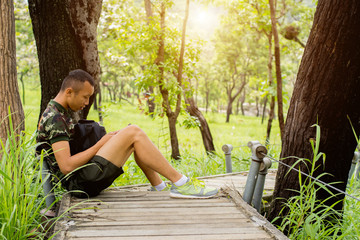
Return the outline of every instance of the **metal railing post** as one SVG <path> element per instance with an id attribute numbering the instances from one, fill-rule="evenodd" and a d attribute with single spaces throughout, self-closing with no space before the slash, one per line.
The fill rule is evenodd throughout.
<path id="1" fill-rule="evenodd" d="M 222 150 L 224 151 L 225 156 L 226 172 L 227 173 L 232 173 L 232 168 L 231 151 L 233 150 L 233 146 L 230 144 L 226 144 L 222 146 Z"/>
<path id="2" fill-rule="evenodd" d="M 354 152 L 354 155 L 352 160 L 352 164 L 349 172 L 348 179 L 349 181 L 354 173 L 356 166 L 359 161 L 360 157 L 360 153 L 358 152 Z M 356 175 L 358 178 L 358 172 L 359 168 L 358 170 L 357 168 L 356 173 L 357 171 Z"/>
<path id="3" fill-rule="evenodd" d="M 360 176 L 360 161 L 359 159 L 358 166 L 356 169 L 355 174 L 354 172 L 356 180 L 359 180 Z"/>
<path id="4" fill-rule="evenodd" d="M 268 170 L 272 165 L 272 161 L 268 158 L 266 156 L 263 160 L 263 161 L 260 166 L 260 170 L 258 175 L 258 179 L 257 179 L 253 197 L 252 205 L 253 203 L 255 210 L 256 208 L 258 212 L 260 212 L 262 199 L 264 189 L 266 174 L 267 176 Z"/>
<path id="5" fill-rule="evenodd" d="M 43 162 L 42 177 L 42 178 L 44 182 L 43 184 L 43 188 L 46 199 L 46 207 L 48 208 L 52 205 L 55 200 L 53 185 L 51 181 L 51 175 L 48 164 L 44 158 Z"/>
<path id="6" fill-rule="evenodd" d="M 252 157 L 251 155 L 252 160 L 244 191 L 243 196 L 244 201 L 248 203 L 249 204 L 251 204 L 254 192 L 258 174 L 259 172 L 261 162 L 262 163 L 264 156 L 263 154 L 267 154 L 267 149 L 257 141 L 249 141 L 248 146 L 252 152 Z"/>

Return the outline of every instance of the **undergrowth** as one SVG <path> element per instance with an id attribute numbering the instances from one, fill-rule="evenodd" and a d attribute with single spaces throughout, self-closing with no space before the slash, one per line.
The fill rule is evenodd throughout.
<path id="1" fill-rule="evenodd" d="M 280 220 L 281 223 L 278 227 L 281 231 L 287 233 L 287 236 L 291 239 L 359 239 L 360 234 L 357 225 L 359 221 L 357 217 L 359 213 L 360 203 L 353 199 L 345 198 L 345 214 L 343 215 L 332 207 L 339 202 L 336 202 L 329 206 L 326 203 L 329 199 L 337 197 L 328 188 L 327 186 L 317 181 L 327 174 L 323 173 L 313 179 L 309 177 L 304 177 L 300 172 L 298 176 L 300 188 L 299 190 L 291 190 L 296 192 L 296 196 L 287 199 L 278 217 L 273 220 L 274 222 Z M 293 167 L 301 162 L 308 167 L 309 176 L 313 176 L 316 169 L 319 164 L 315 164 L 321 160 L 325 162 L 325 153 L 319 152 L 320 136 L 320 127 L 316 124 L 316 143 L 312 142 L 313 159 L 299 159 L 294 163 Z M 321 200 L 316 197 L 319 190 L 324 190 L 328 192 L 331 197 Z M 358 181 L 353 180 L 350 184 L 348 192 L 352 192 L 360 186 Z M 351 212 L 355 210 L 357 212 Z M 283 213 L 289 211 L 285 214 Z"/>

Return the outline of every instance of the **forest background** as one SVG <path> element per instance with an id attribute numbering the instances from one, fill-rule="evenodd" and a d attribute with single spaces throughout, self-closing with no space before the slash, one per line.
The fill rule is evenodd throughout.
<path id="1" fill-rule="evenodd" d="M 217 154 L 222 155 L 221 146 L 225 144 L 232 144 L 235 148 L 234 156 L 243 152 L 249 155 L 249 150 L 237 148 L 246 146 L 248 141 L 257 140 L 270 143 L 276 158 L 280 154 L 280 133 L 277 121 L 272 122 L 274 115 L 269 119 L 270 111 L 276 111 L 276 105 L 271 110 L 271 102 L 276 99 L 276 88 L 275 69 L 271 66 L 274 59 L 272 51 L 270 13 L 267 1 L 240 1 L 235 4 L 200 2 L 191 2 L 187 27 L 185 54 L 185 70 L 188 77 L 188 87 L 195 103 L 204 115 L 209 124 Z M 149 66 L 149 47 L 157 50 L 150 35 L 156 35 L 159 30 L 155 25 L 150 30 L 146 24 L 146 13 L 143 1 L 110 1 L 103 1 L 103 7 L 98 27 L 98 45 L 101 68 L 100 94 L 102 102 L 95 102 L 90 111 L 88 118 L 98 120 L 110 131 L 126 126 L 130 122 L 138 125 L 145 130 L 168 159 L 171 159 L 171 140 L 164 110 L 161 106 L 162 97 L 157 89 L 151 94 L 148 87 L 156 77 Z M 314 1 L 289 1 L 280 6 L 280 31 L 283 83 L 282 97 L 286 113 L 305 43 L 310 30 L 316 5 Z M 20 92 L 25 112 L 25 128 L 28 133 L 33 133 L 40 111 L 40 87 L 37 51 L 26 1 L 15 1 L 17 53 L 17 66 Z M 200 124 L 197 118 L 192 116 L 186 111 L 186 102 L 182 100 L 181 112 L 177 124 L 181 153 L 203 159 L 205 154 L 198 128 Z M 186 6 L 184 1 L 176 1 L 169 9 L 166 21 L 170 33 L 166 40 L 174 56 L 179 49 L 181 29 Z M 248 157 L 242 154 L 237 158 L 245 167 L 237 170 L 246 170 Z M 153 113 L 149 112 L 148 97 L 155 102 L 156 107 Z M 224 166 L 213 170 L 207 174 L 224 172 Z M 172 78 L 168 85 L 177 91 Z M 101 103 L 100 112 L 93 109 Z M 273 124 L 272 137 L 269 136 Z"/>
<path id="2" fill-rule="evenodd" d="M 199 108 L 205 114 L 222 113 L 225 121 L 231 121 L 228 125 L 233 131 L 227 135 L 237 135 L 237 140 L 228 140 L 233 146 L 243 145 L 255 137 L 260 141 L 265 141 L 271 97 L 276 95 L 276 84 L 270 85 L 269 78 L 269 52 L 270 47 L 267 35 L 271 29 L 270 14 L 266 1 L 239 1 L 238 5 L 215 4 L 191 2 L 186 40 L 186 57 L 187 74 L 191 76 L 191 94 Z M 102 103 L 101 108 L 104 119 L 100 119 L 109 130 L 124 126 L 121 116 L 118 121 L 109 121 L 111 108 L 128 107 L 139 110 L 148 115 L 147 99 L 149 80 L 152 76 L 148 69 L 144 69 L 145 58 L 140 52 L 151 46 L 147 34 L 156 34 L 156 29 L 149 33 L 148 29 L 144 29 L 145 10 L 142 1 L 127 2 L 123 1 L 104 1 L 98 29 L 98 44 L 101 67 L 101 89 Z M 302 42 L 306 43 L 316 5 L 313 1 L 289 1 L 280 20 L 280 32 L 282 63 L 284 109 L 286 113 L 303 50 Z M 25 121 L 27 131 L 34 131 L 39 111 L 40 99 L 31 94 L 39 94 L 40 86 L 37 53 L 26 1 L 15 1 L 18 75 L 21 96 L 27 117 Z M 173 35 L 169 37 L 170 47 L 178 50 L 183 17 L 185 13 L 185 1 L 175 1 L 168 14 L 167 24 Z M 167 135 L 166 125 L 159 92 L 156 92 L 149 97 L 154 100 L 157 106 L 152 118 L 145 118 L 150 122 L 155 118 L 154 126 L 161 122 L 163 136 Z M 178 127 L 187 128 L 197 128 L 198 122 L 186 112 L 185 102 L 183 101 L 181 116 L 178 122 Z M 254 132 L 262 132 L 258 134 L 251 134 L 251 129 L 241 124 L 241 116 L 260 117 L 257 127 L 252 126 Z M 278 128 L 275 124 L 272 143 L 280 145 Z M 293 29 L 296 36 L 289 40 L 285 38 L 287 29 Z M 221 132 L 213 132 L 214 140 L 221 139 Z M 246 133 L 236 130 L 243 126 L 250 131 Z M 202 142 L 200 138 L 189 145 L 196 146 Z M 96 113 L 91 111 L 90 118 L 99 119 Z M 153 127 L 149 127 L 150 134 L 158 139 L 158 134 L 151 134 Z M 218 142 L 216 149 L 220 150 L 222 142 Z M 275 79 L 275 72 L 272 68 L 271 76 Z M 185 144 L 190 138 L 186 139 L 179 144 Z M 196 152 L 203 151 L 199 147 Z M 246 117 L 243 119 L 256 119 Z"/>

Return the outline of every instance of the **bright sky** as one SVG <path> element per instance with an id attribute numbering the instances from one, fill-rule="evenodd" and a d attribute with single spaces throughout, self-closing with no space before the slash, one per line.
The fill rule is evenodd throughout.
<path id="1" fill-rule="evenodd" d="M 216 27 L 218 27 L 220 23 L 220 10 L 214 7 L 208 6 L 210 7 L 206 7 L 197 3 L 191 2 L 190 5 L 190 9 L 188 23 L 189 29 L 198 33 L 202 36 L 207 37 L 211 37 Z"/>

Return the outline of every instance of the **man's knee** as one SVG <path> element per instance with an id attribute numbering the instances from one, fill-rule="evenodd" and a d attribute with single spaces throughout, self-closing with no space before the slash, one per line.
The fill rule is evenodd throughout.
<path id="1" fill-rule="evenodd" d="M 135 125 L 130 125 L 126 128 L 128 128 L 128 130 L 131 134 L 131 135 L 135 137 L 140 136 L 140 137 L 145 134 L 144 132 L 139 126 Z"/>

